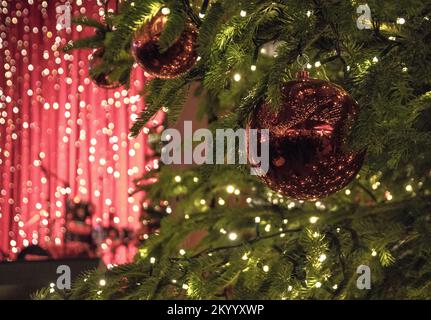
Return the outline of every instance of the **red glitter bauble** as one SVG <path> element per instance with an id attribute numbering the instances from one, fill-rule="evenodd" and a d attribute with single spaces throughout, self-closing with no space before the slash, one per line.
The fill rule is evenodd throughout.
<path id="1" fill-rule="evenodd" d="M 309 200 L 321 198 L 339 191 L 355 178 L 363 163 L 365 152 L 353 152 L 345 151 L 346 139 L 353 123 L 358 106 L 353 98 L 341 87 L 330 82 L 309 78 L 307 72 L 300 72 L 297 80 L 288 82 L 282 87 L 283 99 L 283 104 L 277 111 L 265 102 L 258 107 L 248 123 L 248 127 L 254 129 L 269 129 L 269 171 L 261 177 L 268 186 L 275 191 L 298 200 Z"/>
<path id="2" fill-rule="evenodd" d="M 99 87 L 106 89 L 112 89 L 117 88 L 121 86 L 121 83 L 117 81 L 113 81 L 109 79 L 109 73 L 101 73 L 94 76 L 90 73 L 90 77 L 95 84 Z M 99 67 L 103 62 L 104 48 L 99 48 L 93 52 L 90 58 L 89 67 L 90 71 L 95 68 Z"/>
<path id="3" fill-rule="evenodd" d="M 174 78 L 190 70 L 194 65 L 197 59 L 198 55 L 196 51 L 196 43 L 198 35 L 198 29 L 191 21 L 187 22 L 184 30 L 181 34 L 176 42 L 163 53 L 160 52 L 158 43 L 161 35 L 166 26 L 169 17 L 159 12 L 136 33 L 132 45 L 132 53 L 137 63 L 150 75 L 160 78 Z"/>

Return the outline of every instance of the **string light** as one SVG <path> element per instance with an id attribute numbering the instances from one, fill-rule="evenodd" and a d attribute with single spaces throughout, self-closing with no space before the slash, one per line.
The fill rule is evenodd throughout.
<path id="1" fill-rule="evenodd" d="M 187 252 L 183 249 L 180 249 L 179 252 L 181 256 L 184 256 L 186 253 Z"/>
<path id="2" fill-rule="evenodd" d="M 226 191 L 230 194 L 234 193 L 235 189 L 234 186 L 230 185 L 229 184 L 226 188 Z"/>
<path id="3" fill-rule="evenodd" d="M 309 218 L 309 222 L 312 224 L 315 224 L 319 219 L 319 217 L 313 216 Z"/>
<path id="4" fill-rule="evenodd" d="M 230 234 L 229 232 L 228 238 L 229 236 L 229 240 L 234 241 L 238 238 L 238 235 L 236 233 L 232 232 Z"/>
<path id="5" fill-rule="evenodd" d="M 106 280 L 105 279 L 101 279 L 99 282 L 100 287 L 101 286 L 105 286 L 106 284 Z"/>
<path id="6" fill-rule="evenodd" d="M 264 265 L 263 268 L 262 268 L 265 273 L 269 272 L 269 266 L 268 265 Z"/>
<path id="7" fill-rule="evenodd" d="M 237 82 L 239 82 L 241 79 L 241 75 L 238 73 L 234 74 L 234 75 L 233 79 Z"/>

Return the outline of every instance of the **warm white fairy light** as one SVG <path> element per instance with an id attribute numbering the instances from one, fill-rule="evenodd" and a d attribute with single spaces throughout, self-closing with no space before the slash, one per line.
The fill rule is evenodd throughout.
<path id="1" fill-rule="evenodd" d="M 235 187 L 231 185 L 229 185 L 226 187 L 226 191 L 230 194 L 234 193 L 235 189 Z"/>
<path id="2" fill-rule="evenodd" d="M 263 268 L 262 268 L 265 273 L 269 272 L 269 266 L 268 265 L 264 265 Z"/>
<path id="3" fill-rule="evenodd" d="M 183 284 L 182 287 L 182 289 L 187 290 L 188 290 L 189 286 L 187 284 Z"/>
<path id="4" fill-rule="evenodd" d="M 205 16 L 205 14 L 203 13 L 199 13 L 199 18 L 203 19 Z"/>
<path id="5" fill-rule="evenodd" d="M 100 287 L 101 286 L 105 286 L 106 284 L 106 280 L 105 279 L 101 279 L 99 282 Z"/>
<path id="6" fill-rule="evenodd" d="M 318 259 L 320 262 L 324 262 L 327 258 L 326 254 L 321 254 Z"/>
<path id="7" fill-rule="evenodd" d="M 350 189 L 346 189 L 345 192 L 346 195 L 350 195 L 351 194 L 351 190 Z"/>
<path id="8" fill-rule="evenodd" d="M 245 10 L 241 10 L 240 12 L 240 16 L 243 17 L 244 17 L 248 14 L 247 13 Z"/>
<path id="9" fill-rule="evenodd" d="M 234 75 L 233 79 L 237 82 L 239 82 L 241 79 L 241 74 L 237 73 L 235 74 Z"/>
<path id="10" fill-rule="evenodd" d="M 181 183 L 182 178 L 179 176 L 175 176 L 174 178 L 175 182 L 179 183 L 180 181 Z"/>
<path id="11" fill-rule="evenodd" d="M 374 56 L 376 57 L 373 57 L 372 61 L 375 63 L 379 62 L 379 61 L 378 57 Z"/>
<path id="12" fill-rule="evenodd" d="M 316 288 L 320 288 L 322 285 L 322 283 L 320 282 L 316 282 L 315 285 Z"/>
<path id="13" fill-rule="evenodd" d="M 412 184 L 411 186 L 410 184 L 406 186 L 405 189 L 407 192 L 412 192 L 413 190 Z"/>
<path id="14" fill-rule="evenodd" d="M 235 195 L 240 195 L 240 190 L 239 189 L 235 189 L 234 192 Z"/>
<path id="15" fill-rule="evenodd" d="M 257 67 L 256 65 L 251 65 L 250 69 L 252 70 L 250 71 L 256 71 Z"/>
<path id="16" fill-rule="evenodd" d="M 223 198 L 219 198 L 218 200 L 218 204 L 222 206 L 225 204 L 225 200 Z"/>
<path id="17" fill-rule="evenodd" d="M 206 204 L 206 200 L 205 199 L 201 199 L 200 202 L 201 205 L 205 205 Z"/>
<path id="18" fill-rule="evenodd" d="M 193 180 L 193 182 L 197 183 L 199 180 L 199 178 L 198 177 L 194 177 Z"/>
<path id="19" fill-rule="evenodd" d="M 187 252 L 183 249 L 180 249 L 179 252 L 180 255 L 184 256 L 186 253 Z"/>
<path id="20" fill-rule="evenodd" d="M 155 264 L 156 260 L 155 257 L 151 257 L 150 259 L 150 263 L 153 264 Z"/>
<path id="21" fill-rule="evenodd" d="M 309 218 L 309 222 L 312 224 L 315 224 L 319 219 L 319 217 L 313 216 Z"/>
<path id="22" fill-rule="evenodd" d="M 321 62 L 320 61 L 316 61 L 314 65 L 315 65 L 316 69 L 317 68 L 321 66 Z"/>
<path id="23" fill-rule="evenodd" d="M 230 232 L 228 236 L 229 240 L 234 241 L 238 238 L 238 235 L 234 232 Z"/>
<path id="24" fill-rule="evenodd" d="M 161 9 L 161 13 L 164 15 L 169 15 L 170 13 L 170 9 L 166 7 L 165 7 Z"/>
<path id="25" fill-rule="evenodd" d="M 401 17 L 399 17 L 398 19 L 397 17 L 396 23 L 400 25 L 402 25 L 406 23 L 406 22 L 405 18 Z"/>
<path id="26" fill-rule="evenodd" d="M 261 219 L 258 215 L 257 218 L 256 216 L 254 220 L 256 224 L 259 224 L 261 221 Z"/>
<path id="27" fill-rule="evenodd" d="M 373 257 L 377 256 L 377 251 L 373 249 L 372 250 L 371 254 Z"/>
<path id="28" fill-rule="evenodd" d="M 266 232 L 270 232 L 271 228 L 271 225 L 269 224 L 267 224 L 264 229 Z"/>
<path id="29" fill-rule="evenodd" d="M 248 258 L 247 254 L 245 254 L 240 258 L 245 261 L 249 259 Z"/>

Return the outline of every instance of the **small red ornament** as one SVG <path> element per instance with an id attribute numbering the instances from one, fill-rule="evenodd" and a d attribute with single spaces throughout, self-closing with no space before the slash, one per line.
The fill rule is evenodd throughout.
<path id="1" fill-rule="evenodd" d="M 339 191 L 355 178 L 363 163 L 365 152 L 348 152 L 344 150 L 347 135 L 353 123 L 358 106 L 354 99 L 341 87 L 330 82 L 309 78 L 306 71 L 298 72 L 298 79 L 286 83 L 282 88 L 283 96 L 283 105 L 278 111 L 274 111 L 269 104 L 265 102 L 258 107 L 248 123 L 248 127 L 254 129 L 269 129 L 269 171 L 260 177 L 273 190 L 290 197 L 301 200 L 308 200 L 317 199 Z"/>
<path id="2" fill-rule="evenodd" d="M 109 73 L 103 73 L 93 76 L 90 74 L 90 76 L 93 82 L 94 83 L 99 87 L 106 89 L 112 89 L 117 88 L 121 86 L 121 83 L 117 81 L 113 81 L 109 79 Z M 93 52 L 90 58 L 89 67 L 90 72 L 93 69 L 96 68 L 102 64 L 103 62 L 104 48 L 99 48 Z"/>
<path id="3" fill-rule="evenodd" d="M 137 32 L 132 44 L 132 53 L 137 63 L 150 75 L 160 78 L 174 78 L 190 70 L 194 65 L 198 56 L 196 50 L 196 43 L 198 35 L 198 29 L 191 21 L 187 22 L 185 29 L 175 43 L 163 53 L 160 54 L 158 42 L 162 33 L 166 26 L 169 17 L 160 11 L 146 24 Z"/>

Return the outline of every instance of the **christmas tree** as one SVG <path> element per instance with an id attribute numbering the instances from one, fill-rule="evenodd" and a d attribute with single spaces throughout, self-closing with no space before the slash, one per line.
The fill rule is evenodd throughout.
<path id="1" fill-rule="evenodd" d="M 189 95 L 199 96 L 199 115 L 206 118 L 210 129 L 269 128 L 270 169 L 263 179 L 250 174 L 250 165 L 221 163 L 196 165 L 178 171 L 171 165 L 162 165 L 142 179 L 157 178 L 157 183 L 150 185 L 136 183 L 140 189 L 146 191 L 153 204 L 164 203 L 160 229 L 144 242 L 133 264 L 119 266 L 105 272 L 90 272 L 74 283 L 71 291 L 42 290 L 35 295 L 39 298 L 109 299 L 420 299 L 431 297 L 431 222 L 430 170 L 431 148 L 430 124 L 431 97 L 431 2 L 420 0 L 399 1 L 297 0 L 214 1 L 174 0 L 129 0 L 119 2 L 118 12 L 107 12 L 102 22 L 85 17 L 75 17 L 74 23 L 96 28 L 94 37 L 74 40 L 64 50 L 87 48 L 103 49 L 100 62 L 91 68 L 91 75 L 105 83 L 120 83 L 127 86 L 131 69 L 136 62 L 153 78 L 142 92 L 147 106 L 131 130 L 131 135 L 148 134 L 146 127 L 156 112 L 165 112 L 170 128 L 176 123 Z M 301 97 L 291 95 L 290 85 L 312 99 L 313 110 L 300 105 Z M 331 143 L 324 170 L 320 166 L 324 152 L 316 149 L 325 142 Z M 293 132 L 294 138 L 279 144 L 272 139 L 276 131 L 285 139 Z M 244 152 L 239 144 L 228 155 Z M 286 159 L 285 150 L 296 156 Z"/>

